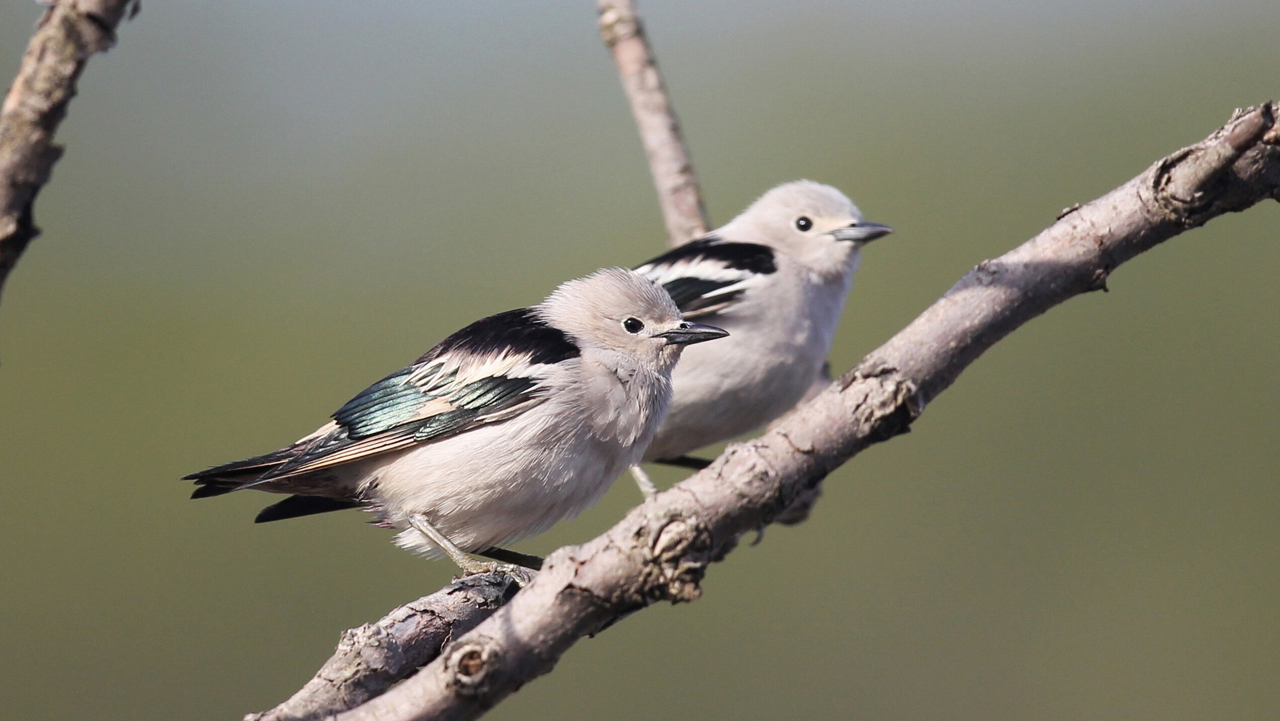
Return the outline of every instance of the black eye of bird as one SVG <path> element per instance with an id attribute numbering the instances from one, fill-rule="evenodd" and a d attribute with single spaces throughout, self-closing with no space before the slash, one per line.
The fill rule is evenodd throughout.
<path id="1" fill-rule="evenodd" d="M 795 226 L 799 231 L 804 232 L 809 230 L 813 227 L 813 223 L 810 218 L 801 215 L 795 222 Z"/>
<path id="2" fill-rule="evenodd" d="M 640 332 L 645 327 L 643 322 L 636 318 L 630 317 L 623 322 L 623 327 L 628 333 L 635 334 Z"/>

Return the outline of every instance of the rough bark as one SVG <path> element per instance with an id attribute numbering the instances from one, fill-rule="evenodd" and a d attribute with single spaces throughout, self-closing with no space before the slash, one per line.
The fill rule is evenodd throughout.
<path id="1" fill-rule="evenodd" d="M 705 207 L 689 154 L 682 137 L 679 125 L 648 44 L 641 20 L 631 0 L 599 0 L 599 19 L 602 38 L 611 52 L 619 70 L 623 87 L 635 118 L 657 192 L 671 245 L 677 246 L 705 233 L 709 227 Z"/>
<path id="2" fill-rule="evenodd" d="M 41 19 L 24 55 L 19 71 L 0 108 L 0 293 L 9 274 L 28 245 L 40 232 L 34 222 L 33 206 L 38 191 L 49 180 L 53 165 L 62 154 L 62 148 L 53 142 L 54 135 L 76 90 L 76 82 L 91 55 L 108 49 L 115 43 L 115 29 L 127 13 L 136 14 L 139 6 L 136 0 L 64 0 L 53 3 Z"/>
<path id="3" fill-rule="evenodd" d="M 1267 198 L 1280 199 L 1280 138 L 1274 102 L 1242 111 L 1202 142 L 1166 157 L 1137 177 L 1095 201 L 1066 210 L 1050 228 L 1005 255 L 979 264 L 918 318 L 811 401 L 758 439 L 732 446 L 708 468 L 633 510 L 608 532 L 583 545 L 562 548 L 549 556 L 538 578 L 474 630 L 448 645 L 437 659 L 399 687 L 337 718 L 346 721 L 475 718 L 529 681 L 547 672 L 573 643 L 652 603 L 695 600 L 707 565 L 732 551 L 740 534 L 771 522 L 835 468 L 868 446 L 906 432 L 925 407 L 987 349 L 1031 318 L 1076 295 L 1106 288 L 1107 278 L 1120 264 L 1174 236 L 1228 212 L 1241 211 Z"/>
<path id="4" fill-rule="evenodd" d="M 326 717 L 357 706 L 380 694 L 436 657 L 445 644 L 468 631 L 506 602 L 519 588 L 507 575 L 494 573 L 468 577 L 455 582 L 437 592 L 394 610 L 380 621 L 345 631 L 335 653 L 306 685 L 288 700 L 268 712 L 246 715 L 245 721 L 309 721 Z"/>

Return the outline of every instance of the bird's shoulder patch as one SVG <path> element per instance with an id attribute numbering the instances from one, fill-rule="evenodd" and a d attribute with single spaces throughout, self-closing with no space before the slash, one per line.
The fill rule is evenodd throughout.
<path id="1" fill-rule="evenodd" d="M 726 268 L 760 274 L 771 274 L 777 271 L 775 252 L 767 246 L 754 243 L 727 241 L 713 234 L 709 234 L 671 250 L 645 263 L 642 268 L 655 266 L 699 263 L 703 261 Z"/>
<path id="2" fill-rule="evenodd" d="M 712 316 L 732 306 L 753 281 L 778 271 L 773 249 L 759 244 L 725 241 L 717 236 L 708 235 L 667 252 L 636 268 L 639 272 L 665 288 L 686 318 L 704 318 Z"/>
<path id="3" fill-rule="evenodd" d="M 496 314 L 475 322 L 450 335 L 417 360 L 418 364 L 451 354 L 481 356 L 524 354 L 530 364 L 554 364 L 580 355 L 579 348 L 566 333 L 549 325 L 529 307 Z"/>

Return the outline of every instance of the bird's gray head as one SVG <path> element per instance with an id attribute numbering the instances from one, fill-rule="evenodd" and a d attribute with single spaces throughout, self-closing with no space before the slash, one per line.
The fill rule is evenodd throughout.
<path id="1" fill-rule="evenodd" d="M 656 366 L 657 370 L 667 372 L 675 363 L 683 346 L 725 336 L 726 332 L 717 328 L 685 321 L 668 293 L 647 278 L 624 268 L 605 268 L 585 277 L 563 283 L 536 309 L 541 317 L 551 325 L 569 334 L 585 352 L 617 353 Z"/>
<path id="2" fill-rule="evenodd" d="M 773 187 L 733 220 L 713 233 L 731 241 L 754 242 L 770 246 L 800 263 L 812 271 L 824 276 L 841 275 L 856 265 L 861 246 L 892 231 L 888 226 L 865 221 L 855 204 L 834 187 L 807 180 L 800 180 Z"/>

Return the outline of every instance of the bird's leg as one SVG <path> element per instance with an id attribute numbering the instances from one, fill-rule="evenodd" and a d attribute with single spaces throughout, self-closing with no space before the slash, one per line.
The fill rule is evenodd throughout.
<path id="1" fill-rule="evenodd" d="M 686 455 L 682 455 L 674 458 L 659 460 L 655 462 L 700 471 L 711 465 L 712 461 L 691 456 Z"/>
<path id="2" fill-rule="evenodd" d="M 632 465 L 629 470 L 637 484 L 646 501 L 652 499 L 658 492 L 656 486 L 651 480 L 646 472 L 638 465 Z"/>
<path id="3" fill-rule="evenodd" d="M 489 562 L 478 561 L 470 556 L 440 532 L 421 514 L 409 514 L 406 519 L 410 525 L 448 555 L 459 567 L 466 576 L 494 572 L 505 573 L 523 588 L 533 577 L 528 569 L 511 563 Z"/>

